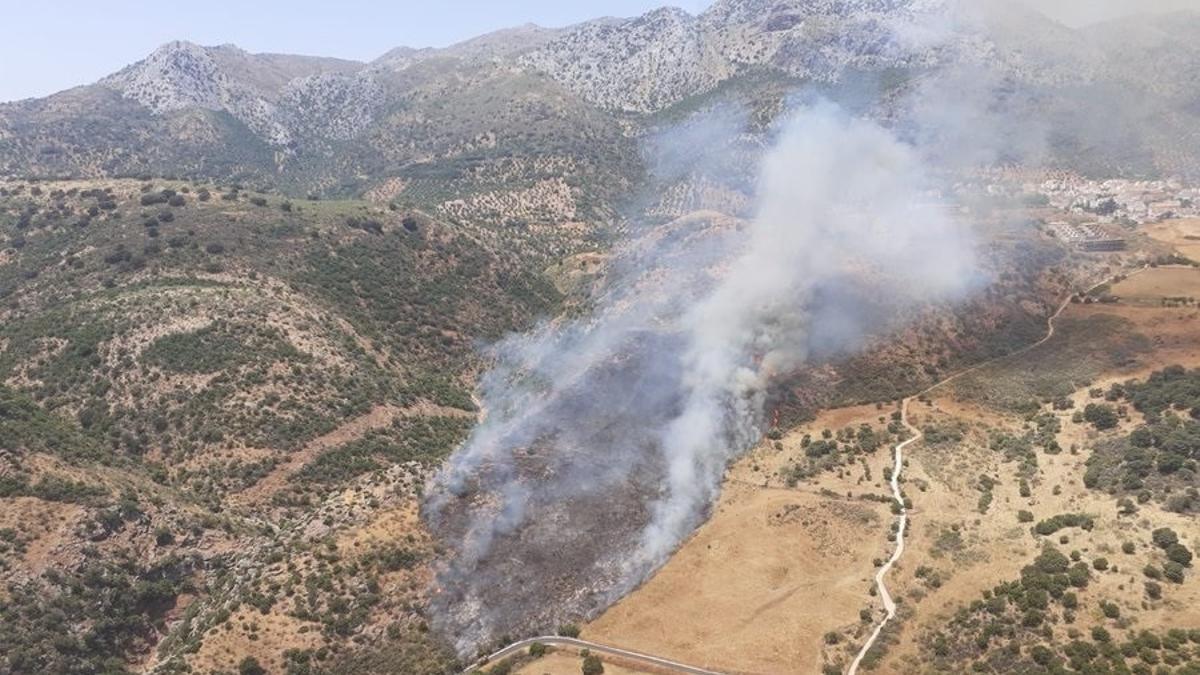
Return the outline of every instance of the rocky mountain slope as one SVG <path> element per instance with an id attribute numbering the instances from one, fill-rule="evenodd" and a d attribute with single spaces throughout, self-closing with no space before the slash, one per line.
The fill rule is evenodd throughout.
<path id="1" fill-rule="evenodd" d="M 442 208 L 448 194 L 478 196 L 454 207 L 458 213 L 495 218 L 495 185 L 526 191 L 517 220 L 608 219 L 643 168 L 635 142 L 665 114 L 722 96 L 738 105 L 758 105 L 743 94 L 768 78 L 815 90 L 857 79 L 880 91 L 878 116 L 895 116 L 894 86 L 916 92 L 933 65 L 955 64 L 979 70 L 972 78 L 1019 95 L 1056 123 L 1050 134 L 1057 144 L 1045 162 L 1069 164 L 1085 151 L 1095 173 L 1192 172 L 1181 148 L 1195 147 L 1196 110 L 1189 82 L 1194 71 L 1197 19 L 1128 19 L 1117 24 L 1072 31 L 1025 9 L 983 3 L 945 20 L 941 3 L 928 0 L 721 0 L 697 17 L 669 7 L 629 19 L 601 19 L 558 30 L 527 26 L 497 32 L 444 49 L 395 49 L 371 63 L 245 52 L 233 46 L 206 47 L 175 41 L 102 81 L 42 99 L 0 105 L 0 174 L 57 176 L 174 175 L 248 180 L 298 193 L 359 194 L 376 190 L 419 207 Z M 1111 148 L 1089 111 L 1102 104 L 1115 108 L 1105 118 L 1130 131 Z M 554 176 L 587 175 L 575 185 L 553 185 Z M 433 176 L 444 190 L 432 190 L 426 179 Z"/>
<path id="2" fill-rule="evenodd" d="M 434 549 L 415 517 L 422 482 L 474 423 L 470 384 L 478 367 L 476 340 L 491 340 L 557 311 L 562 296 L 537 271 L 581 243 L 512 233 L 502 238 L 479 226 L 453 226 L 425 214 L 352 201 L 300 201 L 223 186 L 170 181 L 0 182 L 0 672 L 234 672 L 249 654 L 272 672 L 354 672 L 355 658 L 377 663 L 365 672 L 444 672 L 455 660 L 430 637 L 421 611 Z"/>

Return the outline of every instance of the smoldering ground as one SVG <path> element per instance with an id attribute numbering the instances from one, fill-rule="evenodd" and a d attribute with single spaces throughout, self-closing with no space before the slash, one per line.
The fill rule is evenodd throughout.
<path id="1" fill-rule="evenodd" d="M 757 185 L 757 214 L 748 222 L 707 213 L 644 230 L 617 250 L 603 293 L 587 318 L 549 323 L 528 335 L 512 337 L 492 348 L 493 366 L 479 389 L 486 416 L 431 487 L 425 512 L 435 531 L 455 547 L 455 557 L 442 572 L 434 605 L 437 624 L 465 653 L 505 633 L 551 628 L 565 616 L 590 615 L 640 583 L 706 516 L 728 462 L 757 442 L 764 430 L 764 409 L 769 379 L 800 367 L 815 354 L 823 358 L 856 348 L 874 329 L 897 322 L 912 305 L 963 295 L 973 282 L 971 238 L 934 199 L 918 152 L 875 123 L 850 116 L 831 103 L 816 100 L 794 111 L 763 161 Z"/>
<path id="2" fill-rule="evenodd" d="M 430 486 L 423 516 L 450 550 L 432 604 L 435 625 L 466 656 L 501 638 L 550 630 L 561 622 L 594 615 L 647 578 L 707 516 L 727 464 L 757 442 L 763 432 L 768 386 L 772 379 L 856 351 L 874 337 L 899 330 L 922 305 L 956 302 L 987 282 L 974 273 L 976 245 L 968 227 L 951 217 L 940 178 L 968 167 L 1043 157 L 1047 130 L 1036 115 L 1038 90 L 1014 88 L 1010 79 L 953 61 L 933 74 L 925 61 L 913 67 L 924 75 L 885 111 L 856 108 L 854 112 L 802 91 L 779 123 L 759 134 L 746 134 L 747 115 L 724 108 L 653 136 L 647 164 L 654 172 L 740 184 L 741 176 L 720 176 L 741 165 L 715 149 L 760 147 L 751 216 L 745 220 L 706 211 L 664 224 L 637 225 L 610 256 L 606 276 L 586 317 L 550 321 L 529 334 L 510 337 L 490 349 L 493 365 L 478 388 L 486 415 Z M 897 39 L 953 49 L 957 18 L 938 15 L 936 22 L 896 27 Z"/>

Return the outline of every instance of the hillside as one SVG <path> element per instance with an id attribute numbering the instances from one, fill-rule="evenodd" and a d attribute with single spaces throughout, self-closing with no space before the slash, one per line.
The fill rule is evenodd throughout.
<path id="1" fill-rule="evenodd" d="M 473 340 L 495 338 L 557 308 L 560 297 L 539 275 L 550 242 L 489 237 L 488 231 L 448 226 L 421 213 L 388 210 L 361 202 L 293 201 L 227 186 L 119 181 L 0 185 L 0 459 L 0 488 L 4 500 L 2 670 L 96 671 L 127 662 L 148 668 L 177 659 L 230 670 L 241 641 L 262 639 L 277 660 L 285 647 L 338 654 L 352 635 L 400 650 L 388 656 L 401 670 L 442 657 L 420 631 L 421 578 L 432 552 L 413 521 L 423 476 L 467 433 L 475 414 L 469 387 L 478 362 Z"/>
<path id="2" fill-rule="evenodd" d="M 924 34 L 914 28 L 941 7 L 913 0 L 798 2 L 788 0 L 721 0 L 698 16 L 667 8 L 629 19 L 601 19 L 557 30 L 528 26 L 498 32 L 443 49 L 396 49 L 367 64 L 324 58 L 248 53 L 233 46 L 206 47 L 175 41 L 99 82 L 48 97 L 0 105 L 0 175 L 74 177 L 160 175 L 237 180 L 292 193 L 352 196 L 373 193 L 452 216 L 546 223 L 554 218 L 609 220 L 628 204 L 628 189 L 643 173 L 636 141 L 655 128 L 659 114 L 716 94 L 759 115 L 759 101 L 740 95 L 767 77 L 818 90 L 847 82 L 857 98 L 868 98 L 878 118 L 904 120 L 906 104 L 894 91 L 919 92 L 927 72 L 949 65 L 972 69 L 971 80 L 1001 89 L 1015 116 L 1023 105 L 1048 122 L 1049 149 L 1024 147 L 1016 160 L 1065 166 L 1098 174 L 1195 173 L 1196 115 L 1189 86 L 1197 24 L 1194 17 L 1129 19 L 1113 26 L 1071 30 L 1030 12 L 988 2 L 956 18 L 941 33 Z M 1125 136 L 1113 138 L 1103 120 L 1121 119 Z"/>
<path id="3" fill-rule="evenodd" d="M 260 674 L 460 673 L 478 657 L 525 638 L 559 632 L 730 672 L 843 672 L 887 612 L 873 580 L 909 514 L 911 549 L 889 574 L 899 610 L 863 663 L 878 672 L 1056 671 L 1139 672 L 1194 663 L 1200 589 L 1181 552 L 1154 530 L 1170 526 L 1190 554 L 1197 540 L 1197 269 L 1200 203 L 1200 14 L 1136 17 L 1074 30 L 1005 3 L 970 3 L 950 14 L 940 0 L 718 0 L 698 15 L 672 8 L 558 28 L 521 25 L 440 49 L 395 48 L 368 63 L 173 41 L 100 81 L 43 98 L 0 104 L 0 673 Z M 516 646 L 512 660 L 476 665 L 494 675 L 580 672 L 579 647 Z M 651 530 L 673 489 L 692 498 L 675 540 Z M 716 371 L 730 381 L 683 417 L 698 382 Z M 692 456 L 665 451 L 680 436 L 723 452 Z M 639 673 L 638 665 L 605 655 L 605 673 Z M 822 121 L 796 140 L 794 123 L 810 113 Z"/>

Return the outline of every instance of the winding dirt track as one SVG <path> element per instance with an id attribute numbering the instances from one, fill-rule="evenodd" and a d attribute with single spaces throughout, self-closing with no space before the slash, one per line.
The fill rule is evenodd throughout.
<path id="1" fill-rule="evenodd" d="M 1003 359 L 1008 359 L 1022 355 L 1048 342 L 1055 334 L 1055 322 L 1067 308 L 1076 294 L 1072 293 L 1065 298 L 1054 313 L 1047 320 L 1047 334 L 1038 341 L 1009 354 L 990 359 L 958 372 L 903 400 L 901 406 L 901 423 L 914 435 L 895 446 L 895 458 L 891 478 L 891 487 L 894 500 L 899 505 L 898 526 L 895 550 L 887 562 L 880 568 L 875 577 L 876 586 L 885 609 L 885 616 L 875 628 L 856 656 L 846 674 L 857 675 L 860 666 L 868 651 L 877 641 L 884 627 L 896 616 L 896 606 L 884 582 L 884 578 L 904 552 L 904 537 L 908 516 L 902 493 L 899 487 L 899 480 L 903 467 L 903 450 L 922 437 L 922 432 L 910 423 L 908 411 L 912 401 L 969 374 Z M 1107 279 L 1089 288 L 1084 294 L 1088 294 L 1112 280 Z M 1144 272 L 1145 267 L 1129 274 L 1130 277 Z"/>
<path id="2" fill-rule="evenodd" d="M 909 407 L 912 401 L 969 374 L 998 361 L 1022 355 L 1048 342 L 1055 334 L 1055 322 L 1071 303 L 1072 292 L 1047 320 L 1047 334 L 1036 342 L 1011 353 L 982 362 L 958 372 L 903 400 L 901 406 L 901 422 L 912 435 L 894 447 L 894 465 L 890 482 L 893 497 L 899 506 L 896 547 L 888 561 L 880 568 L 875 577 L 876 587 L 885 607 L 886 615 L 875 628 L 856 656 L 846 675 L 857 675 L 860 665 L 870 648 L 874 645 L 886 624 L 896 616 L 896 605 L 885 585 L 884 578 L 903 554 L 905 530 L 908 522 L 908 516 L 899 482 L 903 466 L 903 450 L 922 437 L 921 431 L 909 422 Z M 543 636 L 522 640 L 512 644 L 474 663 L 464 671 L 466 675 L 486 665 L 522 651 L 535 643 L 553 646 L 587 649 L 595 653 L 617 657 L 658 669 L 666 669 L 691 675 L 724 675 L 718 671 L 709 670 L 650 655 L 579 639 L 556 636 Z M 1086 294 L 1111 281 L 1107 279 L 1087 289 Z M 1127 275 L 1131 276 L 1144 272 L 1144 268 Z"/>

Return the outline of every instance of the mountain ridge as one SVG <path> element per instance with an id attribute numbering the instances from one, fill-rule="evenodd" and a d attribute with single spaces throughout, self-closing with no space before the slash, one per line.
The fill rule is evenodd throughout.
<path id="1" fill-rule="evenodd" d="M 368 62 L 310 56 L 251 53 L 232 45 L 206 47 L 182 40 L 166 43 L 141 60 L 96 82 L 44 98 L 0 104 L 0 176 L 93 177 L 149 174 L 245 180 L 295 193 L 364 194 L 397 181 L 414 185 L 431 173 L 453 177 L 453 191 L 471 193 L 489 189 L 470 165 L 481 159 L 495 175 L 502 158 L 520 158 L 520 163 L 563 163 L 562 138 L 531 142 L 527 134 L 547 117 L 569 119 L 564 128 L 588 126 L 592 117 L 618 145 L 631 146 L 659 122 L 654 117 L 688 101 L 720 94 L 730 84 L 765 76 L 815 86 L 836 85 L 857 73 L 916 84 L 938 64 L 978 68 L 984 79 L 1024 92 L 1030 101 L 1060 97 L 1069 102 L 1058 114 L 1069 147 L 1093 152 L 1104 143 L 1076 136 L 1088 126 L 1070 115 L 1119 90 L 1137 90 L 1143 101 L 1115 100 L 1128 125 L 1154 125 L 1132 142 L 1148 147 L 1111 153 L 1095 160 L 1096 172 L 1200 173 L 1200 168 L 1176 160 L 1172 136 L 1200 145 L 1191 129 L 1200 110 L 1188 84 L 1200 58 L 1189 45 L 1200 35 L 1200 21 L 1179 14 L 1071 29 L 1032 11 L 986 2 L 939 23 L 927 19 L 945 0 L 721 0 L 697 15 L 666 6 L 632 18 L 600 18 L 557 29 L 527 24 L 495 31 L 442 48 L 395 48 Z M 618 163 L 597 159 L 596 171 L 629 180 L 645 168 L 626 146 Z M 596 204 L 593 215 L 609 213 L 618 205 L 585 185 L 572 190 L 574 202 Z M 476 107 L 495 108 L 490 116 L 448 107 L 450 90 L 466 95 Z M 568 132 L 571 162 L 591 154 L 585 135 Z M 520 190 L 535 186 L 541 178 L 523 168 L 509 183 Z M 512 134 L 496 134 L 495 117 L 502 112 L 513 120 Z M 427 190 L 408 190 L 418 206 L 440 208 L 424 200 Z M 462 123 L 433 127 L 432 119 L 459 117 Z M 888 118 L 887 101 L 879 100 L 875 114 Z"/>

